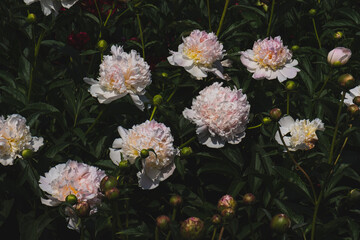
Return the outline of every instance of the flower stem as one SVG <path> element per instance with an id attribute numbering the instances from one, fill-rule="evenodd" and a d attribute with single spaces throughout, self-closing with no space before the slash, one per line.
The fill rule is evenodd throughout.
<path id="1" fill-rule="evenodd" d="M 347 143 L 349 137 L 346 137 L 343 144 L 337 157 L 335 161 L 334 166 L 336 165 L 341 155 L 343 150 Z M 349 129 L 353 128 L 352 127 L 352 124 L 350 124 L 350 128 Z"/>
<path id="2" fill-rule="evenodd" d="M 274 8 L 275 4 L 275 0 L 273 0 L 272 3 L 271 9 L 270 16 L 268 24 L 267 32 L 266 36 L 268 36 L 269 38 L 270 33 L 271 25 L 273 17 Z"/>
<path id="3" fill-rule="evenodd" d="M 333 69 L 334 68 L 331 68 L 328 76 L 325 80 L 321 88 L 317 94 L 316 93 L 316 98 L 319 98 L 322 92 L 330 79 L 332 75 Z"/>
<path id="4" fill-rule="evenodd" d="M 137 16 L 137 20 L 139 28 L 141 41 L 142 45 L 142 55 L 145 61 L 145 50 L 144 43 L 143 34 L 140 18 L 138 13 Z"/>
<path id="5" fill-rule="evenodd" d="M 222 237 L 224 230 L 224 226 L 221 227 L 223 228 L 221 228 L 218 240 L 221 240 L 222 238 Z"/>
<path id="6" fill-rule="evenodd" d="M 184 147 L 196 139 L 196 136 L 193 137 L 184 143 L 179 146 L 179 150 L 180 149 Z"/>
<path id="7" fill-rule="evenodd" d="M 217 228 L 215 226 L 214 229 L 211 240 L 215 240 L 215 237 L 217 232 Z"/>
<path id="8" fill-rule="evenodd" d="M 254 129 L 262 126 L 263 124 L 264 123 L 260 123 L 259 125 L 249 127 L 246 129 Z"/>
<path id="9" fill-rule="evenodd" d="M 85 133 L 86 136 L 92 129 L 96 124 L 102 115 L 104 111 L 104 110 L 105 109 L 101 110 L 95 120 L 92 124 L 87 130 Z"/>
<path id="10" fill-rule="evenodd" d="M 314 31 L 319 47 L 319 49 L 323 48 L 321 47 L 321 43 L 319 38 L 316 26 L 315 20 L 316 19 L 312 18 L 313 28 L 314 26 Z"/>
<path id="11" fill-rule="evenodd" d="M 102 26 L 103 24 L 101 15 L 97 2 L 97 0 L 94 0 L 95 6 L 99 17 L 100 25 L 99 23 L 100 27 L 100 30 L 98 39 L 100 39 L 102 35 Z"/>
<path id="12" fill-rule="evenodd" d="M 107 17 L 103 25 L 105 28 L 107 24 L 107 23 L 115 8 L 115 5 L 116 1 L 114 1 L 112 7 L 112 8 L 109 12 Z"/>
<path id="13" fill-rule="evenodd" d="M 175 88 L 166 101 L 167 102 L 169 102 L 175 93 L 177 89 L 178 88 Z"/>
<path id="14" fill-rule="evenodd" d="M 85 233 L 84 235 L 85 229 L 85 227 L 83 223 L 83 221 L 80 217 L 80 240 L 84 240 L 85 238 Z"/>
<path id="15" fill-rule="evenodd" d="M 230 0 L 226 0 L 225 4 L 221 18 L 220 23 L 216 34 L 218 37 L 221 30 L 223 23 L 225 17 L 229 2 L 230 2 Z"/>
<path id="16" fill-rule="evenodd" d="M 155 232 L 155 240 L 159 240 L 159 237 L 158 228 L 156 225 Z"/>
<path id="17" fill-rule="evenodd" d="M 287 115 L 289 115 L 290 101 L 290 93 L 291 92 L 287 91 Z"/>
<path id="18" fill-rule="evenodd" d="M 152 112 L 151 116 L 149 120 L 150 122 L 152 120 L 157 109 L 157 106 L 155 106 Z"/>
<path id="19" fill-rule="evenodd" d="M 313 217 L 312 221 L 311 230 L 311 240 L 314 240 L 315 239 L 315 235 L 316 221 L 317 216 L 320 204 L 321 199 L 322 200 L 324 190 L 323 192 L 324 187 L 323 189 L 322 187 L 322 189 L 317 200 L 315 205 Z"/>
<path id="20" fill-rule="evenodd" d="M 332 140 L 330 151 L 328 163 L 331 164 L 333 163 L 333 156 L 335 145 L 336 136 L 338 131 L 340 121 L 339 123 L 339 121 L 343 104 L 344 102 L 346 91 L 343 91 L 341 100 L 339 104 L 338 111 L 336 119 L 336 124 L 333 137 Z"/>
<path id="21" fill-rule="evenodd" d="M 211 33 L 212 31 L 211 25 L 210 10 L 210 5 L 209 0 L 207 0 L 207 4 L 208 14 L 208 19 L 209 29 Z"/>

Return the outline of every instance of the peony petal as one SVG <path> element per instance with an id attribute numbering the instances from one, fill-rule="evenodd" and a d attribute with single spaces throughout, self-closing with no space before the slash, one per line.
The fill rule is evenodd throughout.
<path id="1" fill-rule="evenodd" d="M 130 92 L 130 96 L 134 103 L 135 103 L 136 107 L 142 111 L 144 111 L 145 107 L 143 102 L 141 101 L 139 96 L 135 94 L 131 93 Z"/>
<path id="2" fill-rule="evenodd" d="M 123 140 L 122 138 L 116 138 L 113 143 L 112 146 L 112 148 L 122 148 Z"/>
<path id="3" fill-rule="evenodd" d="M 161 170 L 161 174 L 159 175 L 158 180 L 162 181 L 165 180 L 172 175 L 176 167 L 175 163 L 173 162 Z"/>
<path id="4" fill-rule="evenodd" d="M 79 0 L 61 0 L 62 6 L 69 9 L 71 7 Z"/>
<path id="5" fill-rule="evenodd" d="M 143 189 L 146 190 L 154 189 L 154 188 L 158 187 L 159 183 L 159 181 L 158 180 L 152 181 L 144 172 L 144 170 L 141 170 L 143 171 L 137 173 L 138 181 L 139 186 Z"/>
<path id="6" fill-rule="evenodd" d="M 44 142 L 43 144 L 43 138 L 41 137 L 37 138 L 39 137 L 32 137 L 32 145 L 33 151 L 36 151 L 34 152 L 38 151 L 38 150 L 42 145 L 43 147 Z"/>
<path id="7" fill-rule="evenodd" d="M 198 67 L 194 65 L 193 65 L 189 67 L 185 67 L 185 70 L 191 74 L 198 79 L 205 78 L 203 77 L 207 77 L 207 76 L 206 72 L 203 71 Z"/>
<path id="8" fill-rule="evenodd" d="M 280 126 L 282 127 L 286 127 L 288 128 L 295 123 L 294 119 L 290 116 L 286 116 L 282 117 L 279 121 Z M 282 132 L 283 135 L 284 133 L 284 135 L 288 133 L 289 132 Z"/>
<path id="9" fill-rule="evenodd" d="M 122 161 L 121 157 L 121 153 L 122 151 L 118 149 L 109 148 L 110 152 L 109 154 L 110 158 L 115 165 L 120 165 L 118 164 Z"/>

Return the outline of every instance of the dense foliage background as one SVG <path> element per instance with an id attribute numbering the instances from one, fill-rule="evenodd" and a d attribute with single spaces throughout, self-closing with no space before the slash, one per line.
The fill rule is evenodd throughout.
<path id="1" fill-rule="evenodd" d="M 360 145 L 359 118 L 351 118 L 346 111 L 346 105 L 342 106 L 340 119 L 337 115 L 342 90 L 336 80 L 343 72 L 352 74 L 358 82 L 360 67 L 360 2 L 347 0 L 278 0 L 257 2 L 251 0 L 209 1 L 209 9 L 205 0 L 97 1 L 100 9 L 98 13 L 92 0 L 81 0 L 69 9 L 62 9 L 58 15 L 43 16 L 39 2 L 27 6 L 22 0 L 1 0 L 0 5 L 0 103 L 1 115 L 20 114 L 25 117 L 33 135 L 43 137 L 46 144 L 30 159 L 20 159 L 12 166 L 0 166 L 0 235 L 10 239 L 76 239 L 80 236 L 78 232 L 67 229 L 62 207 L 48 207 L 41 204 L 40 198 L 43 194 L 38 185 L 39 177 L 57 164 L 71 159 L 99 167 L 111 175 L 119 175 L 124 181 L 120 188 L 121 197 L 114 203 L 104 199 L 97 214 L 86 219 L 85 237 L 91 239 L 107 239 L 113 237 L 121 239 L 154 239 L 156 217 L 163 214 L 171 216 L 173 209 L 169 204 L 169 198 L 176 193 L 184 199 L 170 226 L 172 239 L 181 239 L 179 233 L 180 222 L 193 215 L 205 221 L 204 239 L 210 239 L 215 228 L 222 228 L 212 224 L 211 217 L 217 213 L 216 205 L 221 196 L 231 194 L 238 203 L 235 217 L 224 225 L 223 239 L 310 239 L 316 199 L 322 193 L 316 219 L 315 239 L 359 239 L 360 229 L 359 201 L 355 202 L 348 197 L 349 190 L 360 187 Z M 235 86 L 242 89 L 251 105 L 249 127 L 260 125 L 272 108 L 279 107 L 286 114 L 289 94 L 289 114 L 295 119 L 309 119 L 320 118 L 325 124 L 326 131 L 317 133 L 319 138 L 314 150 L 293 152 L 293 156 L 309 176 L 316 192 L 314 197 L 308 181 L 281 146 L 273 139 L 278 126 L 275 122 L 246 130 L 246 136 L 240 144 L 226 146 L 220 149 L 211 149 L 194 141 L 187 144 L 194 152 L 189 156 L 176 158 L 176 172 L 154 190 L 142 190 L 137 186 L 136 167 L 121 169 L 113 164 L 109 157 L 109 148 L 118 136 L 117 125 L 128 129 L 149 119 L 153 110 L 152 97 L 159 93 L 164 99 L 153 118 L 169 127 L 178 147 L 196 135 L 195 126 L 182 116 L 182 111 L 191 105 L 192 99 L 205 87 L 219 80 L 212 75 L 202 81 L 194 80 L 183 68 L 171 66 L 166 60 L 170 50 L 176 50 L 182 39 L 195 29 L 217 32 L 225 4 L 229 3 L 218 38 L 226 50 L 227 57 L 233 61 L 232 67 L 225 69 L 232 81 L 222 81 L 225 86 Z M 87 92 L 89 85 L 82 81 L 84 77 L 97 77 L 102 54 L 108 55 L 111 45 L 122 45 L 127 52 L 134 49 L 143 55 L 142 37 L 143 35 L 145 59 L 151 67 L 152 83 L 147 89 L 148 107 L 144 112 L 138 110 L 128 96 L 107 105 L 101 104 Z M 254 41 L 266 38 L 267 34 L 272 37 L 281 36 L 287 47 L 298 46 L 292 57 L 298 60 L 300 72 L 294 80 L 299 87 L 289 92 L 278 80 L 254 80 L 240 61 L 239 52 L 252 48 Z M 338 45 L 352 50 L 352 57 L 346 65 L 332 69 L 326 60 L 327 53 Z M 273 233 L 269 226 L 272 216 L 283 212 L 291 219 L 292 227 L 284 234 Z M 328 163 L 335 127 L 339 123 L 333 156 L 341 155 L 336 165 Z M 122 228 L 113 230 L 113 204 L 119 205 Z M 253 193 L 257 200 L 252 206 L 244 204 L 241 197 L 246 193 Z M 102 38 L 110 46 L 103 52 L 96 46 Z M 28 13 L 36 14 L 36 22 L 30 23 L 27 19 Z M 328 77 L 329 81 L 319 97 L 319 90 Z M 338 39 L 332 35 L 340 30 L 344 35 Z M 160 232 L 160 239 L 165 239 L 168 232 Z M 309 9 L 316 9 L 316 14 L 309 14 Z M 315 25 L 319 42 L 313 29 Z"/>

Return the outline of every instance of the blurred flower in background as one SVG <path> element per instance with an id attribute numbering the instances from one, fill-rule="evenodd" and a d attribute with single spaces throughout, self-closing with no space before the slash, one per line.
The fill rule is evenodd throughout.
<path id="1" fill-rule="evenodd" d="M 89 42 L 90 38 L 87 33 L 88 32 L 82 32 L 76 33 L 72 32 L 68 37 L 67 40 L 69 45 L 80 51 L 84 49 L 86 44 Z"/>
<path id="2" fill-rule="evenodd" d="M 51 14 L 51 12 L 54 12 L 56 14 L 58 14 L 58 10 L 62 7 L 69 9 L 71 7 L 79 0 L 24 0 L 24 1 L 27 5 L 40 1 L 41 7 L 44 14 L 45 15 L 47 16 Z"/>

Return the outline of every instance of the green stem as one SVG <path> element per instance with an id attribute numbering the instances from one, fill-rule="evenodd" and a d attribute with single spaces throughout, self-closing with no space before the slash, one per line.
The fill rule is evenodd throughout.
<path id="1" fill-rule="evenodd" d="M 287 91 L 287 115 L 289 115 L 290 101 L 290 93 L 291 92 Z"/>
<path id="2" fill-rule="evenodd" d="M 215 226 L 214 229 L 211 240 L 215 240 L 215 237 L 217 232 L 217 228 Z"/>
<path id="3" fill-rule="evenodd" d="M 184 143 L 179 146 L 179 150 L 180 149 L 184 147 L 196 139 L 196 136 L 193 137 Z"/>
<path id="4" fill-rule="evenodd" d="M 262 123 L 259 124 L 255 126 L 248 127 L 247 129 L 254 129 L 262 126 L 264 124 Z"/>
<path id="5" fill-rule="evenodd" d="M 336 119 L 336 124 L 333 137 L 332 140 L 330 151 L 328 163 L 331 164 L 333 163 L 333 156 L 335 145 L 336 136 L 337 134 L 340 122 L 339 121 L 345 97 L 346 91 L 343 91 L 341 100 L 339 104 L 338 111 Z"/>
<path id="6" fill-rule="evenodd" d="M 151 121 L 152 120 L 157 109 L 157 106 L 155 106 L 150 117 L 149 121 Z"/>
<path id="7" fill-rule="evenodd" d="M 273 0 L 272 3 L 271 9 L 270 16 L 268 24 L 267 32 L 266 36 L 268 36 L 269 38 L 270 33 L 271 25 L 273 17 L 274 8 L 275 4 L 275 0 Z"/>
<path id="8" fill-rule="evenodd" d="M 221 18 L 220 23 L 216 34 L 218 37 L 221 30 L 223 23 L 225 17 L 229 2 L 230 2 L 230 0 L 226 0 L 225 4 Z"/>
<path id="9" fill-rule="evenodd" d="M 322 92 L 326 86 L 332 75 L 333 69 L 334 68 L 331 68 L 329 74 L 325 80 L 321 88 L 317 94 L 316 93 L 316 98 L 319 98 Z"/>
<path id="10" fill-rule="evenodd" d="M 143 34 L 140 18 L 138 13 L 137 16 L 137 20 L 139 28 L 141 41 L 142 45 L 142 55 L 145 61 L 145 50 L 144 43 Z"/>
<path id="11" fill-rule="evenodd" d="M 85 133 L 86 136 L 92 129 L 98 121 L 102 115 L 104 111 L 104 109 L 100 111 L 97 117 L 90 127 L 89 127 Z"/>
<path id="12" fill-rule="evenodd" d="M 156 225 L 155 232 L 155 240 L 159 240 L 159 235 L 158 231 L 159 231 L 157 226 Z"/>
<path id="13" fill-rule="evenodd" d="M 334 166 L 336 165 L 343 151 L 343 150 L 345 147 L 347 143 L 349 137 L 346 137 L 343 144 L 337 157 L 335 161 Z M 349 129 L 351 129 L 352 125 L 351 124 Z"/>
<path id="14" fill-rule="evenodd" d="M 100 27 L 100 31 L 98 39 L 101 39 L 102 33 L 102 27 L 103 23 L 101 15 L 97 2 L 97 0 L 94 0 L 95 6 L 99 17 L 100 25 L 99 23 Z"/>
<path id="15" fill-rule="evenodd" d="M 323 187 L 320 193 L 317 201 L 316 202 L 313 216 L 311 228 L 311 240 L 315 240 L 315 236 L 316 220 L 320 204 L 321 199 L 322 201 L 323 193 L 323 189 L 324 189 Z"/>
<path id="16" fill-rule="evenodd" d="M 208 14 L 208 19 L 209 29 L 211 33 L 212 31 L 211 25 L 210 10 L 210 5 L 209 0 L 207 0 L 207 4 Z"/>
<path id="17" fill-rule="evenodd" d="M 105 28 L 107 24 L 107 23 L 115 8 L 115 5 L 116 1 L 114 1 L 112 7 L 111 11 L 109 12 L 107 17 L 103 25 Z"/>
<path id="18" fill-rule="evenodd" d="M 222 238 L 222 237 L 224 230 L 224 226 L 221 227 L 223 228 L 221 228 L 218 240 L 221 240 Z"/>
<path id="19" fill-rule="evenodd" d="M 167 102 L 169 102 L 174 95 L 177 89 L 178 88 L 175 88 L 166 101 Z"/>
<path id="20" fill-rule="evenodd" d="M 85 233 L 85 227 L 81 218 L 80 219 L 80 240 L 85 240 L 85 236 L 84 231 Z"/>
<path id="21" fill-rule="evenodd" d="M 117 232 L 121 231 L 121 221 L 120 219 L 118 206 L 117 202 L 112 202 L 113 217 L 112 221 L 113 235 L 115 240 L 117 238 L 115 237 Z"/>
<path id="22" fill-rule="evenodd" d="M 319 47 L 319 49 L 323 48 L 321 47 L 321 43 L 319 38 L 316 26 L 315 20 L 316 19 L 312 18 L 312 21 L 314 29 L 315 34 Z"/>

